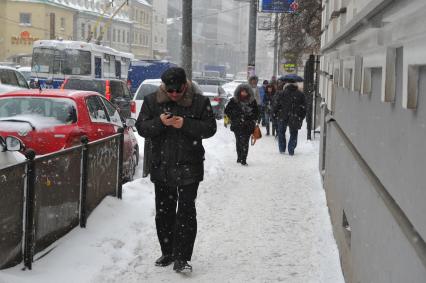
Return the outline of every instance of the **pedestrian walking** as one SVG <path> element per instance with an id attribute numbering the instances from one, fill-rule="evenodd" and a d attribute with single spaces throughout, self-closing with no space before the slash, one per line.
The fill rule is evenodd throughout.
<path id="1" fill-rule="evenodd" d="M 294 155 L 294 151 L 297 145 L 298 131 L 301 128 L 303 120 L 306 115 L 306 110 L 305 97 L 303 93 L 299 91 L 295 81 L 288 81 L 283 91 L 278 94 L 273 111 L 278 120 L 278 136 L 279 152 L 284 153 L 286 149 L 286 140 L 285 133 L 288 126 L 290 130 L 290 138 L 288 144 L 288 151 L 289 155 Z"/>
<path id="2" fill-rule="evenodd" d="M 230 100 L 225 109 L 225 114 L 231 119 L 231 125 L 230 129 L 234 132 L 236 141 L 237 162 L 245 166 L 247 165 L 247 159 L 249 147 L 250 137 L 253 132 L 259 117 L 259 112 L 258 105 L 254 97 L 254 94 L 250 85 L 246 84 L 241 84 L 236 89 L 234 93 L 234 97 Z"/>
<path id="3" fill-rule="evenodd" d="M 254 95 L 255 100 L 256 100 L 259 111 L 259 113 L 261 113 L 262 107 L 262 100 L 260 94 L 260 90 L 258 86 L 257 87 L 258 81 L 258 77 L 254 75 L 255 76 L 251 76 L 248 81 L 250 85 Z M 261 120 L 262 116 L 260 115 L 259 114 L 258 123 L 261 123 Z"/>
<path id="4" fill-rule="evenodd" d="M 266 127 L 265 110 L 264 100 L 266 89 L 266 88 L 268 85 L 269 84 L 267 80 L 264 80 L 261 87 L 259 88 L 259 92 L 261 103 L 259 107 L 260 116 L 261 121 L 261 125 Z"/>
<path id="5" fill-rule="evenodd" d="M 266 86 L 266 88 L 265 95 L 263 100 L 264 110 L 265 119 L 266 133 L 267 136 L 270 135 L 270 123 L 272 120 L 272 108 L 275 94 L 275 90 L 274 85 L 270 84 Z"/>
<path id="6" fill-rule="evenodd" d="M 197 195 L 199 184 L 203 179 L 204 171 L 204 151 L 202 140 L 213 136 L 216 131 L 216 122 L 209 99 L 203 96 L 201 91 L 190 81 L 186 77 L 185 71 L 179 67 L 174 67 L 165 71 L 161 77 L 162 83 L 159 90 L 145 97 L 136 125 L 139 134 L 145 138 L 149 138 L 151 142 L 150 176 L 155 188 L 156 220 L 157 235 L 161 246 L 162 256 L 156 260 L 155 265 L 160 266 L 168 266 L 174 262 L 173 269 L 177 272 L 193 271 L 191 265 L 187 262 L 191 260 L 197 229 L 195 200 Z"/>

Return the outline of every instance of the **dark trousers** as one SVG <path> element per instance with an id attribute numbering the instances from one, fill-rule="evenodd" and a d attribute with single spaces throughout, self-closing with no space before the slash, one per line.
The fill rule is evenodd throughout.
<path id="1" fill-rule="evenodd" d="M 196 209 L 195 204 L 199 183 L 176 187 L 170 187 L 164 184 L 156 183 L 155 188 L 156 218 L 155 216 L 157 233 L 163 255 L 172 255 L 177 259 L 190 261 L 192 254 L 197 231 Z"/>
<path id="2" fill-rule="evenodd" d="M 282 121 L 278 121 L 278 129 L 277 127 L 278 137 L 279 151 L 281 152 L 285 152 L 286 148 L 286 135 L 285 137 L 287 125 L 286 123 Z M 290 138 L 288 144 L 288 151 L 290 154 L 294 154 L 294 151 L 297 145 L 298 132 L 297 128 L 288 127 L 290 128 Z"/>
<path id="3" fill-rule="evenodd" d="M 234 131 L 235 136 L 236 140 L 236 144 L 237 156 L 239 161 L 244 161 L 244 163 L 247 159 L 249 147 L 250 138 L 251 134 L 243 133 L 245 132 Z"/>

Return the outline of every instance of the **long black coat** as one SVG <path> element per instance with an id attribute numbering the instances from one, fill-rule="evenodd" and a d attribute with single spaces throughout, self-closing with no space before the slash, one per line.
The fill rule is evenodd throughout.
<path id="1" fill-rule="evenodd" d="M 282 121 L 286 124 L 291 128 L 295 128 L 300 129 L 302 125 L 304 119 L 306 115 L 306 108 L 305 97 L 303 93 L 298 90 L 297 86 L 290 84 L 281 92 L 278 92 L 273 109 L 274 116 L 280 121 Z"/>
<path id="2" fill-rule="evenodd" d="M 216 121 L 208 98 L 203 96 L 200 90 L 193 85 L 189 83 L 188 89 L 185 93 L 183 99 L 177 102 L 171 101 L 168 97 L 163 86 L 155 93 L 146 96 L 138 118 L 136 123 L 136 127 L 140 135 L 151 140 L 151 150 L 150 173 L 152 182 L 157 183 L 165 183 L 170 186 L 189 185 L 203 180 L 204 170 L 203 164 L 205 152 L 202 143 L 202 139 L 208 138 L 214 135 L 216 131 Z M 185 119 L 181 129 L 177 129 L 163 125 L 160 119 L 160 115 L 166 112 L 170 112 Z"/>
<path id="3" fill-rule="evenodd" d="M 225 109 L 225 114 L 230 118 L 231 124 L 230 130 L 238 133 L 251 134 L 259 117 L 259 109 L 252 90 L 250 86 L 246 84 L 242 84 L 237 87 L 234 93 L 234 97 L 230 100 Z M 239 95 L 242 89 L 246 90 L 248 94 L 247 102 L 242 102 Z"/>

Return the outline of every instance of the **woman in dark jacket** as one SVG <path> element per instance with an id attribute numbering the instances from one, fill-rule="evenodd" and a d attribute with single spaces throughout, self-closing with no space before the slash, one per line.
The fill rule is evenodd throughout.
<path id="1" fill-rule="evenodd" d="M 231 131 L 235 133 L 237 155 L 238 157 L 237 162 L 243 165 L 247 165 L 246 161 L 248 153 L 250 137 L 254 130 L 257 121 L 259 117 L 259 109 L 250 85 L 246 84 L 241 84 L 236 89 L 234 93 L 234 97 L 230 100 L 225 109 L 225 114 L 231 119 Z"/>
<path id="2" fill-rule="evenodd" d="M 274 85 L 270 84 L 266 86 L 265 90 L 265 94 L 263 98 L 264 111 L 265 115 L 265 121 L 266 131 L 267 131 L 266 135 L 270 135 L 270 123 L 272 120 L 272 109 L 273 101 L 275 93 L 275 89 Z M 273 129 L 273 134 L 274 132 L 274 127 Z"/>

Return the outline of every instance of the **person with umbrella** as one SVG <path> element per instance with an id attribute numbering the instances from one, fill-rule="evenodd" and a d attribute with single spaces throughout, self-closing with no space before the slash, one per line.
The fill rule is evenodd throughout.
<path id="1" fill-rule="evenodd" d="M 299 90 L 294 76 L 290 77 L 286 76 L 281 79 L 287 83 L 283 91 L 278 94 L 273 110 L 274 115 L 278 121 L 278 129 L 277 127 L 278 136 L 279 152 L 283 154 L 286 149 L 286 139 L 285 134 L 288 126 L 290 130 L 290 138 L 288 144 L 288 151 L 289 155 L 294 155 L 294 151 L 297 145 L 298 131 L 301 127 L 306 114 L 306 108 L 305 97 L 303 93 Z"/>

